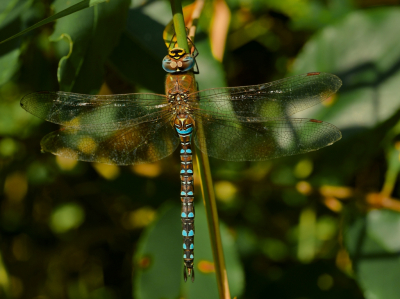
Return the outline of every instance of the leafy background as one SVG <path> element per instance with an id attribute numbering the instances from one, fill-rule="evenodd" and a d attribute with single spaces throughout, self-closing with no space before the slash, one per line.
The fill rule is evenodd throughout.
<path id="1" fill-rule="evenodd" d="M 207 1 L 200 20 L 196 40 L 200 72 L 199 89 L 264 83 L 290 75 L 314 71 L 332 72 L 342 78 L 343 86 L 335 97 L 298 115 L 331 122 L 342 130 L 343 139 L 331 146 L 312 153 L 263 162 L 232 162 L 210 159 L 217 198 L 231 294 L 240 298 L 316 299 L 342 298 L 400 299 L 399 275 L 400 230 L 398 173 L 400 169 L 399 85 L 400 81 L 400 9 L 394 0 L 357 0 L 228 0 L 230 20 L 222 63 L 211 54 L 221 43 L 209 37 L 222 28 L 215 25 L 225 14 L 220 1 Z M 165 74 L 160 65 L 166 52 L 161 33 L 171 18 L 169 3 L 164 1 L 111 0 L 91 7 L 39 28 L 0 46 L 0 298 L 218 298 L 199 186 L 197 180 L 196 255 L 196 283 L 182 283 L 181 239 L 179 225 L 179 153 L 153 164 L 125 167 L 71 161 L 40 153 L 40 140 L 45 134 L 57 129 L 56 125 L 40 121 L 19 107 L 19 101 L 24 94 L 38 90 L 59 90 L 101 94 L 151 91 L 163 94 Z M 79 1 L 2 0 L 0 4 L 0 41 Z"/>

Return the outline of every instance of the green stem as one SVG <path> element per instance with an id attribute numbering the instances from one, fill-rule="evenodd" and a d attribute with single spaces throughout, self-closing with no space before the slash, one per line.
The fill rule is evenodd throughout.
<path id="1" fill-rule="evenodd" d="M 205 206 L 208 225 L 215 270 L 218 289 L 219 291 L 220 298 L 226 299 L 230 299 L 230 294 L 227 274 L 226 270 L 224 257 L 219 226 L 218 214 L 217 209 L 210 168 L 209 163 L 208 155 L 205 153 L 196 149 L 197 168 L 200 176 L 201 188 L 203 197 L 203 201 Z M 197 127 L 197 134 L 204 134 L 201 125 Z"/>
<path id="2" fill-rule="evenodd" d="M 219 295 L 220 299 L 230 299 L 229 287 L 223 251 L 219 227 L 219 222 L 211 174 L 207 152 L 196 151 L 197 166 L 200 177 L 201 187 L 206 212 L 213 257 Z M 183 48 L 189 54 L 189 49 L 187 41 L 185 24 L 181 4 L 181 0 L 170 0 L 173 16 L 173 20 L 178 43 L 179 47 Z M 204 135 L 203 129 L 201 123 L 196 123 L 197 132 L 196 132 L 201 140 Z"/>
<path id="3" fill-rule="evenodd" d="M 189 52 L 189 48 L 186 36 L 186 30 L 183 13 L 182 9 L 181 0 L 170 0 L 171 2 L 171 7 L 173 15 L 173 19 L 174 27 L 179 47 L 184 49 L 188 54 Z"/>

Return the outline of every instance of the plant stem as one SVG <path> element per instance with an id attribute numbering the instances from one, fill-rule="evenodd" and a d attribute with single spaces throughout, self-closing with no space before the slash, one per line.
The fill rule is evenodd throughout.
<path id="1" fill-rule="evenodd" d="M 179 47 L 184 49 L 187 53 L 189 53 L 189 49 L 187 40 L 186 35 L 186 30 L 183 13 L 182 9 L 181 0 L 170 0 L 171 2 L 171 7 L 173 15 L 173 19 L 174 27 L 176 34 L 177 40 Z"/>
<path id="2" fill-rule="evenodd" d="M 230 295 L 228 279 L 226 270 L 224 257 L 219 226 L 218 216 L 213 185 L 209 163 L 208 155 L 205 153 L 196 149 L 196 154 L 197 166 L 200 176 L 201 187 L 207 218 L 212 251 L 214 260 L 215 271 L 220 298 L 226 299 L 230 299 Z M 197 129 L 197 134 L 204 134 L 201 127 Z"/>

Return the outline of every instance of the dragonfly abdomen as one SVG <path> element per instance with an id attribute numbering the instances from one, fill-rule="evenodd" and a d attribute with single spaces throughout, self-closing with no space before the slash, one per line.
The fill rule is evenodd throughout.
<path id="1" fill-rule="evenodd" d="M 191 276 L 193 282 L 194 280 L 194 272 L 193 268 L 194 264 L 194 235 L 195 231 L 194 226 L 194 220 L 195 214 L 193 202 L 194 202 L 193 172 L 191 140 L 193 129 L 193 120 L 189 114 L 180 114 L 175 117 L 174 124 L 181 142 L 180 158 L 181 162 L 180 179 L 181 177 L 181 217 L 182 225 L 183 247 L 184 273 L 184 280 L 187 281 L 187 275 Z"/>

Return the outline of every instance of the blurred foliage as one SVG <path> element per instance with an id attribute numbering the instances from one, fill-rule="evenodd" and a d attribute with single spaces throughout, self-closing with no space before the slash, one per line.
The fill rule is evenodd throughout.
<path id="1" fill-rule="evenodd" d="M 194 253 L 197 266 L 195 270 L 195 283 L 184 283 L 182 273 L 182 262 L 181 222 L 179 218 L 180 208 L 177 204 L 168 203 L 161 208 L 159 218 L 144 234 L 134 258 L 134 264 L 137 268 L 137 275 L 135 281 L 134 298 L 177 298 L 181 297 L 186 298 L 217 298 L 218 290 L 214 272 L 213 259 L 204 206 L 196 205 L 196 217 L 195 224 L 196 232 L 195 249 Z M 242 294 L 244 286 L 244 273 L 238 258 L 233 237 L 224 225 L 221 226 L 222 241 L 225 246 L 224 251 L 230 285 L 230 289 L 233 294 Z M 157 287 L 152 286 L 157 281 Z"/>
<path id="2" fill-rule="evenodd" d="M 400 292 L 398 284 L 400 190 L 398 180 L 400 149 L 399 98 L 400 42 L 397 36 L 400 20 L 400 9 L 395 0 L 303 0 L 227 0 L 230 18 L 222 64 L 212 57 L 217 44 L 208 39 L 220 6 L 208 0 L 201 16 L 196 40 L 200 73 L 197 77 L 200 89 L 265 83 L 288 75 L 313 71 L 333 72 L 343 80 L 343 85 L 337 96 L 298 115 L 331 122 L 342 130 L 343 139 L 334 145 L 312 153 L 263 162 L 231 162 L 211 160 L 232 294 L 241 298 L 323 299 L 398 299 Z M 88 93 L 164 92 L 165 75 L 160 63 L 166 52 L 162 37 L 163 28 L 172 19 L 168 1 L 145 1 L 111 0 L 50 23 L 0 46 L 0 298 L 177 298 L 179 294 L 188 298 L 217 298 L 206 229 L 200 205 L 196 225 L 196 253 L 203 262 L 195 283 L 182 284 L 179 215 L 179 153 L 153 164 L 124 167 L 78 162 L 40 153 L 40 139 L 58 126 L 35 119 L 18 106 L 23 94 L 39 90 L 69 90 Z M 0 41 L 66 8 L 66 1 L 4 0 L 0 2 Z M 195 176 L 196 202 L 201 205 L 199 182 Z M 68 1 L 69 6 L 79 1 Z"/>

